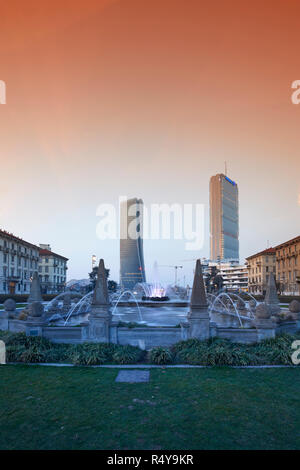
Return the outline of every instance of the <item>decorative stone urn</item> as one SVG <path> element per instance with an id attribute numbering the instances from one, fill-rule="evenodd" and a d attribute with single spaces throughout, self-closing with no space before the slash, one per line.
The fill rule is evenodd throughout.
<path id="1" fill-rule="evenodd" d="M 268 338 L 275 338 L 275 324 L 272 319 L 272 308 L 265 303 L 262 303 L 257 306 L 255 313 L 254 325 L 257 329 L 258 341 Z"/>
<path id="2" fill-rule="evenodd" d="M 300 302 L 296 300 L 293 300 L 289 305 L 289 310 L 293 315 L 293 316 L 297 323 L 297 329 L 300 329 Z"/>
<path id="3" fill-rule="evenodd" d="M 14 319 L 16 315 L 17 311 L 16 310 L 16 302 L 12 299 L 7 299 L 4 303 L 4 317 L 11 319 Z"/>

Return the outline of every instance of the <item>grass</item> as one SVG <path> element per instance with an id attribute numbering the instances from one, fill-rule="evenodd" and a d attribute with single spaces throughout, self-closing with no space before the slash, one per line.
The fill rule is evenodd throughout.
<path id="1" fill-rule="evenodd" d="M 300 400 L 299 396 L 300 382 L 300 369 L 229 369 L 223 368 L 201 369 L 152 369 L 150 383 L 126 384 L 113 382 L 119 370 L 80 367 L 64 368 L 18 365 L 0 366 L 1 391 L 0 396 L 0 449 L 157 449 L 300 449 Z"/>

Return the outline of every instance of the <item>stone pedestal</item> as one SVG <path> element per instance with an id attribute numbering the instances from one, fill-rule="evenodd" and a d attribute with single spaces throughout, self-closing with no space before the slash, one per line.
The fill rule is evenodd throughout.
<path id="1" fill-rule="evenodd" d="M 207 340 L 210 336 L 210 320 L 209 313 L 207 308 L 201 308 L 191 307 L 189 313 L 187 317 L 189 324 L 189 338 L 196 338 L 200 340 Z"/>
<path id="2" fill-rule="evenodd" d="M 103 259 L 100 259 L 96 284 L 93 296 L 93 300 L 91 306 L 91 312 L 89 316 L 89 341 L 96 342 L 102 342 L 106 343 L 110 342 L 110 328 L 112 316 L 110 309 L 110 305 L 107 286 L 107 281 L 105 268 Z"/>
<path id="3" fill-rule="evenodd" d="M 29 320 L 31 318 L 37 319 L 42 317 L 44 313 L 44 307 L 42 303 L 38 301 L 34 301 L 30 304 L 29 304 L 27 309 L 28 311 L 28 316 Z"/>
<path id="4" fill-rule="evenodd" d="M 26 321 L 26 325 L 25 330 L 26 336 L 42 336 L 44 323 L 42 322 L 38 322 L 32 318 L 33 319 L 29 319 L 29 321 Z"/>
<path id="5" fill-rule="evenodd" d="M 9 329 L 9 322 L 8 317 L 0 314 L 0 330 L 5 331 Z"/>
<path id="6" fill-rule="evenodd" d="M 217 337 L 218 333 L 218 327 L 216 323 L 214 322 L 210 322 L 210 337 L 214 338 Z"/>
<path id="7" fill-rule="evenodd" d="M 110 325 L 110 342 L 116 344 L 118 344 L 118 322 L 111 322 Z"/>
<path id="8" fill-rule="evenodd" d="M 257 319 L 253 322 L 257 330 L 257 337 L 258 341 L 261 341 L 268 338 L 275 338 L 275 325 L 272 320 L 266 319 Z"/>
<path id="9" fill-rule="evenodd" d="M 207 340 L 210 336 L 210 318 L 206 296 L 202 271 L 200 260 L 197 260 L 194 278 L 189 312 L 187 318 L 189 325 L 188 336 L 191 338 L 196 338 L 200 340 Z"/>
<path id="10" fill-rule="evenodd" d="M 189 338 L 189 327 L 190 327 L 189 323 L 185 322 L 180 324 L 181 328 L 181 340 L 184 341 L 188 340 Z"/>
<path id="11" fill-rule="evenodd" d="M 89 319 L 89 341 L 96 342 L 106 343 L 110 342 L 110 332 L 111 316 L 101 316 L 90 314 Z"/>

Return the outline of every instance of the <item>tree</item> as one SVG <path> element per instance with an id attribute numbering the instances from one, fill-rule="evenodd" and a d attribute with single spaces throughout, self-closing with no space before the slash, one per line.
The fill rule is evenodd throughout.
<path id="1" fill-rule="evenodd" d="M 89 277 L 91 281 L 90 287 L 90 291 L 94 289 L 96 284 L 98 271 L 98 267 L 96 265 L 90 273 L 89 272 Z M 115 292 L 117 288 L 117 284 L 116 282 L 112 280 L 108 280 L 108 290 L 111 292 Z M 105 269 L 107 280 L 109 277 L 110 271 L 109 269 Z"/>

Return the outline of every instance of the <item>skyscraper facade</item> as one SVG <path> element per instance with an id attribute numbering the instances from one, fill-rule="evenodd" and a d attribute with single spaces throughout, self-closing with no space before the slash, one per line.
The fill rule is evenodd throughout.
<path id="1" fill-rule="evenodd" d="M 212 261 L 239 261 L 239 225 L 238 202 L 238 185 L 224 174 L 218 174 L 210 178 L 210 257 Z"/>
<path id="2" fill-rule="evenodd" d="M 120 282 L 121 288 L 132 290 L 137 283 L 146 282 L 146 277 L 145 273 L 143 249 L 143 202 L 141 199 L 133 198 L 125 201 L 121 202 L 120 207 Z"/>

